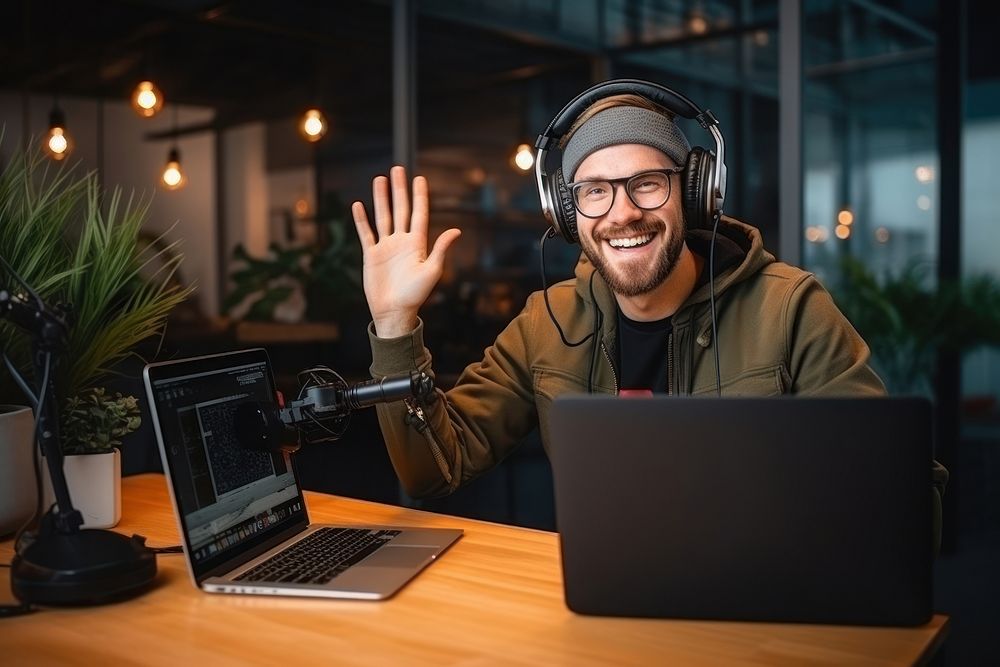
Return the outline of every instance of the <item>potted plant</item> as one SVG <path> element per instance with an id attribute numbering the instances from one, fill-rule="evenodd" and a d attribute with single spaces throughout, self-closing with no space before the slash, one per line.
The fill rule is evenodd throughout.
<path id="1" fill-rule="evenodd" d="M 897 275 L 888 275 L 878 278 L 855 258 L 845 258 L 843 265 L 843 281 L 835 295 L 838 304 L 871 348 L 874 366 L 885 382 L 890 393 L 931 395 L 931 382 L 938 351 L 965 352 L 982 345 L 1000 345 L 1000 284 L 989 276 L 977 276 L 962 280 L 934 282 L 926 264 L 913 262 Z"/>
<path id="2" fill-rule="evenodd" d="M 64 470 L 74 507 L 83 513 L 84 527 L 105 528 L 114 526 L 121 517 L 120 485 L 121 473 L 120 448 L 126 435 L 137 430 L 141 422 L 138 400 L 133 396 L 123 396 L 119 391 L 110 396 L 104 387 L 93 387 L 67 399 L 60 414 L 60 433 L 64 458 Z M 46 508 L 56 500 L 49 477 L 44 476 L 43 497 Z"/>
<path id="3" fill-rule="evenodd" d="M 157 263 L 161 256 L 173 251 L 177 242 L 154 249 L 137 241 L 149 211 L 148 199 L 125 197 L 119 188 L 103 193 L 95 173 L 76 175 L 71 167 L 54 168 L 40 154 L 24 151 L 15 153 L 0 169 L 0 256 L 48 304 L 64 304 L 69 313 L 70 326 L 65 347 L 52 371 L 60 420 L 60 441 L 73 503 L 85 516 L 84 527 L 107 527 L 115 524 L 121 512 L 103 510 L 119 507 L 120 458 L 116 452 L 124 436 L 139 427 L 138 398 L 110 392 L 107 387 L 116 372 L 116 365 L 135 352 L 141 342 L 162 332 L 167 315 L 192 291 L 169 281 L 182 257 L 173 252 L 167 261 Z M 28 391 L 39 384 L 30 371 L 30 337 L 7 322 L 0 321 L 0 347 L 14 373 L 25 378 Z M 24 395 L 5 366 L 0 369 L 0 403 L 24 402 Z M 83 468 L 107 470 L 109 483 L 75 482 L 73 457 L 83 457 Z M 12 275 L 0 268 L 0 288 L 14 292 L 24 289 Z M 98 504 L 89 508 L 82 488 L 97 492 Z"/>
<path id="4" fill-rule="evenodd" d="M 329 218 L 316 221 L 320 231 L 315 242 L 293 247 L 270 246 L 268 258 L 251 257 L 242 244 L 236 246 L 232 256 L 241 266 L 230 275 L 234 286 L 223 302 L 223 308 L 238 318 L 251 321 L 306 322 L 330 322 L 341 318 L 359 302 L 362 293 L 360 248 L 352 231 L 347 228 L 345 209 L 335 195 L 330 195 L 325 208 L 332 212 Z"/>

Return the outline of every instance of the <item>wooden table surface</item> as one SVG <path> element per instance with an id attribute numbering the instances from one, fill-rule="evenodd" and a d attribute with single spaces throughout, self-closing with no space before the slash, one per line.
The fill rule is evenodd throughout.
<path id="1" fill-rule="evenodd" d="M 916 629 L 582 617 L 571 612 L 564 605 L 557 534 L 489 523 L 310 492 L 306 494 L 312 521 L 353 524 L 376 523 L 464 528 L 464 537 L 388 602 L 366 602 L 206 594 L 195 588 L 180 554 L 158 555 L 159 572 L 154 590 L 125 602 L 89 608 L 46 609 L 28 616 L 0 619 L 0 665 L 81 664 L 159 664 L 181 666 L 334 664 L 339 665 L 805 665 L 892 665 L 920 663 L 934 650 L 944 634 L 948 618 L 936 615 L 929 625 Z M 123 515 L 118 532 L 145 534 L 153 547 L 180 543 L 163 475 L 147 474 L 123 479 Z M 0 602 L 12 603 L 7 567 L 0 569 Z M 11 562 L 12 541 L 0 542 L 0 562 Z"/>

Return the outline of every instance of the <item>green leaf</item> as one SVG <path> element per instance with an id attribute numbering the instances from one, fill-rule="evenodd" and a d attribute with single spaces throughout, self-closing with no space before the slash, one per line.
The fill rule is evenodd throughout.
<path id="1" fill-rule="evenodd" d="M 71 165 L 54 166 L 36 151 L 15 151 L 8 163 L 0 168 L 0 253 L 48 304 L 69 304 L 72 322 L 67 343 L 53 379 L 60 407 L 61 438 L 67 451 L 106 446 L 114 430 L 138 428 L 138 406 L 134 397 L 108 396 L 103 389 L 94 389 L 142 340 L 161 334 L 171 310 L 190 295 L 193 288 L 180 287 L 173 278 L 182 258 L 177 243 L 160 243 L 158 251 L 137 242 L 149 212 L 149 200 L 115 189 L 102 192 L 96 173 L 77 174 Z M 24 376 L 31 377 L 30 338 L 8 322 L 0 321 L 0 346 Z M 0 401 L 24 401 L 10 391 L 15 387 L 0 366 Z M 148 279 L 141 273 L 158 264 L 160 268 Z M 10 277 L 0 270 L 0 284 L 7 285 Z"/>
<path id="2" fill-rule="evenodd" d="M 844 281 L 834 293 L 837 303 L 872 349 L 873 362 L 891 388 L 906 388 L 929 383 L 938 353 L 943 350 L 965 352 L 982 345 L 1000 345 L 1000 283 L 991 277 L 978 276 L 956 281 L 935 282 L 931 267 L 927 262 L 912 261 L 897 275 L 886 275 L 878 278 L 856 259 L 847 257 L 842 264 Z"/>

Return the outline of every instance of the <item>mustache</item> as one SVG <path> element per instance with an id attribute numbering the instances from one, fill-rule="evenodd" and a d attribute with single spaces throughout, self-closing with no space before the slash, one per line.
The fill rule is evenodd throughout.
<path id="1" fill-rule="evenodd" d="M 614 226 L 609 228 L 597 229 L 592 230 L 591 236 L 595 242 L 606 240 L 610 238 L 620 238 L 638 236 L 649 233 L 657 233 L 666 229 L 666 223 L 658 218 L 652 217 L 653 218 L 640 220 L 625 226 Z"/>

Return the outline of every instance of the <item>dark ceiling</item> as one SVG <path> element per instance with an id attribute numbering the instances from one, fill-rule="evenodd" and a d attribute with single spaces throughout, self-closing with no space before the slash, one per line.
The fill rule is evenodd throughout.
<path id="1" fill-rule="evenodd" d="M 388 116 L 392 92 L 392 6 L 386 1 L 323 2 L 316 0 L 106 0 L 28 0 L 4 3 L 0 13 L 0 87 L 40 94 L 127 99 L 138 80 L 153 78 L 171 101 L 215 108 L 217 127 L 295 115 L 310 104 L 321 104 L 335 114 Z M 418 20 L 417 67 L 419 95 L 428 97 L 470 94 L 491 83 L 527 78 L 545 70 L 587 63 L 586 54 L 421 14 Z"/>
<path id="2" fill-rule="evenodd" d="M 169 101 L 214 108 L 216 129 L 250 121 L 292 118 L 310 104 L 319 104 L 353 129 L 384 132 L 392 118 L 393 0 L 18 0 L 0 3 L 0 87 L 37 94 L 126 100 L 137 82 L 146 77 L 157 81 Z M 753 21 L 741 28 L 737 1 L 713 0 L 696 3 L 714 11 L 721 27 L 699 37 L 672 36 L 690 3 L 679 0 L 478 3 L 469 1 L 409 0 L 418 9 L 416 67 L 421 113 L 436 113 L 445 106 L 463 103 L 491 88 L 564 72 L 586 82 L 594 57 L 602 51 L 595 41 L 559 33 L 558 23 L 571 9 L 582 13 L 600 6 L 606 11 L 609 51 L 617 58 L 628 59 L 628 52 L 661 54 L 672 48 L 674 55 L 708 42 L 700 38 L 734 39 L 761 24 L 776 27 L 776 1 L 755 0 Z M 846 56 L 839 41 L 844 8 L 860 18 L 859 26 L 878 26 L 866 43 L 861 32 L 853 30 L 855 61 L 864 62 L 866 44 L 893 57 L 933 51 L 933 27 L 938 11 L 953 11 L 930 0 L 820 0 L 809 4 L 806 25 L 812 53 L 829 56 L 835 68 Z M 996 78 L 999 59 L 991 57 L 998 5 L 994 0 L 969 0 L 970 74 L 975 78 Z M 700 60 L 724 57 L 694 50 Z M 913 30 L 932 37 L 914 42 Z M 815 44 L 829 36 L 830 47 Z M 686 75 L 684 64 L 672 74 Z"/>

